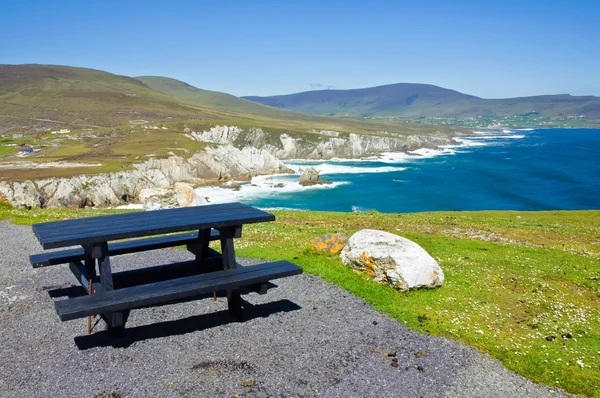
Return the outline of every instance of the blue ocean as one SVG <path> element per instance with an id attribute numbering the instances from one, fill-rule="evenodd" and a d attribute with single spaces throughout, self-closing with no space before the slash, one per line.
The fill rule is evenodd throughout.
<path id="1" fill-rule="evenodd" d="M 285 162 L 300 173 L 305 167 L 313 167 L 320 172 L 321 178 L 333 184 L 302 188 L 298 183 L 299 175 L 256 177 L 252 182 L 243 184 L 240 190 L 201 188 L 197 192 L 213 202 L 239 201 L 262 208 L 281 208 L 348 212 L 375 210 L 382 212 L 401 212 L 483 210 L 553 210 L 600 209 L 600 129 L 520 129 L 516 130 L 481 131 L 474 137 L 459 138 L 456 144 L 435 150 L 419 150 L 408 154 L 388 153 L 376 159 Z"/>

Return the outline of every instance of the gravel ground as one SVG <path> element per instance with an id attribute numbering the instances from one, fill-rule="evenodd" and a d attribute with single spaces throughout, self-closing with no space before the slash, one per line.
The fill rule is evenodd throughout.
<path id="1" fill-rule="evenodd" d="M 29 227 L 15 226 L 5 221 L 0 223 L 0 372 L 0 397 L 98 397 L 107 395 L 129 397 L 230 397 L 234 396 L 279 397 L 382 397 L 532 397 L 567 396 L 564 392 L 533 383 L 507 370 L 497 361 L 455 341 L 418 333 L 374 310 L 361 300 L 314 276 L 302 275 L 274 281 L 278 286 L 262 296 L 252 293 L 243 297 L 249 302 L 243 323 L 229 323 L 226 300 L 222 297 L 132 311 L 125 336 L 117 340 L 108 338 L 101 321 L 92 336 L 86 336 L 86 319 L 60 322 L 55 312 L 50 292 L 75 290 L 72 286 L 74 279 L 65 265 L 34 270 L 29 264 L 28 255 L 42 251 Z M 113 270 L 125 269 L 134 264 L 160 264 L 190 259 L 188 252 L 169 249 L 117 257 L 113 261 Z M 386 351 L 395 352 L 395 358 L 386 355 Z"/>

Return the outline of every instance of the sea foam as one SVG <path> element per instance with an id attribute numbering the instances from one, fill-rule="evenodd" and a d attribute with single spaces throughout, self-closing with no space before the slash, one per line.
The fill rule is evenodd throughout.
<path id="1" fill-rule="evenodd" d="M 376 167 L 363 167 L 343 165 L 327 162 L 306 164 L 299 162 L 289 163 L 291 162 L 285 162 L 286 166 L 295 171 L 296 173 L 301 174 L 306 168 L 311 167 L 318 171 L 320 175 L 345 174 L 381 173 L 396 172 L 406 170 L 406 167 L 394 167 L 390 166 Z"/>
<path id="2" fill-rule="evenodd" d="M 328 184 L 323 184 L 308 186 L 304 186 L 300 185 L 297 176 L 276 175 L 270 176 L 262 176 L 254 177 L 250 183 L 241 183 L 239 190 L 224 188 L 213 186 L 195 188 L 196 195 L 207 199 L 208 203 L 225 203 L 242 201 L 242 202 L 260 198 L 265 198 L 282 194 L 298 192 L 310 190 L 332 189 L 341 185 L 349 184 L 349 182 L 343 181 L 335 182 Z"/>

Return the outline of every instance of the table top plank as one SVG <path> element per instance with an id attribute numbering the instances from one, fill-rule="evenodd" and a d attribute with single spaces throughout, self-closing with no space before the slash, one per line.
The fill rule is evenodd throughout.
<path id="1" fill-rule="evenodd" d="M 207 228 L 217 228 L 276 220 L 274 215 L 241 203 L 231 203 L 213 205 L 119 214 L 43 223 L 33 225 L 33 231 L 44 249 L 78 245 L 88 244 L 174 232 L 179 232 Z"/>
<path id="2" fill-rule="evenodd" d="M 58 238 L 63 239 L 93 237 L 121 232 L 130 232 L 133 226 L 143 223 L 144 236 L 154 234 L 163 233 L 165 232 L 151 232 L 155 229 L 169 227 L 175 227 L 190 222 L 189 217 L 183 218 L 168 218 L 144 219 L 130 219 L 125 223 L 113 224 L 112 221 L 104 220 L 95 224 L 89 224 L 84 228 L 79 227 L 75 228 L 71 227 L 69 231 L 63 230 L 64 226 L 59 229 L 50 229 L 42 231 L 34 231 L 39 238 L 38 233 L 42 235 L 45 239 L 50 240 Z M 209 227 L 213 227 L 217 225 L 222 226 L 239 225 L 254 222 L 250 219 L 257 215 L 256 211 L 244 210 L 238 210 L 214 214 L 208 214 L 201 220 Z M 178 229 L 175 229 L 170 232 L 182 231 Z M 234 222 L 239 219 L 241 222 Z M 224 221 L 229 223 L 222 224 Z"/>
<path id="3" fill-rule="evenodd" d="M 186 217 L 189 212 L 189 208 L 177 208 L 175 209 L 166 209 L 149 212 L 135 212 L 110 215 L 111 219 L 111 225 L 117 226 L 127 224 L 131 222 L 139 222 L 141 213 L 153 213 L 152 217 L 147 215 L 148 221 L 157 220 L 159 223 L 161 219 L 170 218 Z M 63 226 L 68 227 L 75 224 L 80 231 L 83 231 L 97 228 L 102 225 L 106 216 L 96 216 L 70 220 L 48 222 L 37 224 L 35 230 L 47 234 L 56 233 L 60 234 L 58 226 Z M 233 203 L 229 204 L 203 206 L 211 209 L 206 213 L 217 214 L 225 214 L 234 211 L 257 210 L 249 206 L 238 203 Z"/>
<path id="4" fill-rule="evenodd" d="M 188 221 L 189 217 L 201 218 L 205 220 L 217 220 L 239 217 L 253 216 L 262 211 L 252 207 L 239 204 L 242 206 L 232 206 L 224 207 L 220 205 L 208 206 L 201 206 L 202 209 L 210 207 L 210 210 L 189 211 L 198 207 L 161 210 L 149 212 L 139 212 L 86 218 L 38 224 L 34 228 L 35 236 L 43 235 L 45 239 L 51 239 L 57 237 L 65 237 L 70 233 L 77 236 L 96 235 L 110 231 L 129 230 L 132 223 L 136 224 L 143 223 L 149 229 L 163 226 L 169 224 L 176 224 Z M 105 218 L 110 216 L 110 221 Z M 68 228 L 69 232 L 63 229 Z"/>

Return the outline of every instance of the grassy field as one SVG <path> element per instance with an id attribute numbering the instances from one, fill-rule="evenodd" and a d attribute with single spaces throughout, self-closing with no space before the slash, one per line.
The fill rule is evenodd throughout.
<path id="1" fill-rule="evenodd" d="M 457 339 L 497 358 L 510 369 L 536 382 L 564 388 L 571 392 L 600 398 L 600 211 L 540 212 L 516 212 L 508 211 L 398 214 L 366 213 L 333 213 L 290 211 L 276 211 L 277 222 L 249 226 L 236 246 L 238 255 L 266 259 L 286 259 L 301 265 L 307 273 L 315 274 L 364 299 L 376 309 L 421 332 Z M 338 256 L 314 252 L 308 244 L 312 238 L 326 233 L 341 232 L 349 234 L 364 228 L 380 229 L 407 237 L 423 246 L 439 263 L 445 274 L 444 286 L 434 290 L 424 289 L 403 293 L 373 282 L 343 265 Z M 111 210 L 19 210 L 0 204 L 0 219 L 10 218 L 21 224 L 109 213 Z"/>

